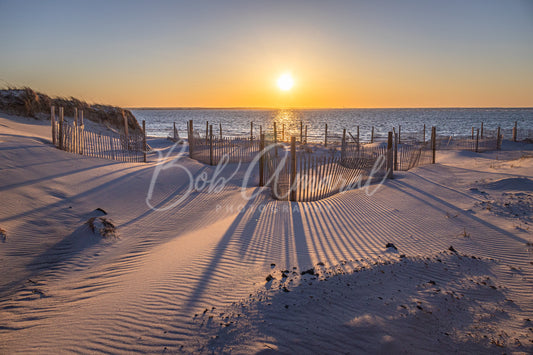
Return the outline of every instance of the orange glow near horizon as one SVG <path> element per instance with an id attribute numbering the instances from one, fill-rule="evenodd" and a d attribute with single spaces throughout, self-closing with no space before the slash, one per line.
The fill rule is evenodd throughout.
<path id="1" fill-rule="evenodd" d="M 260 65 L 237 66 L 232 63 L 223 63 L 208 71 L 201 67 L 191 68 L 190 73 L 199 72 L 195 77 L 191 74 L 183 75 L 178 71 L 166 73 L 155 69 L 147 74 L 135 72 L 115 73 L 103 82 L 87 76 L 82 87 L 74 86 L 67 80 L 63 82 L 57 80 L 31 84 L 34 89 L 55 96 L 73 96 L 92 103 L 110 104 L 125 107 L 195 107 L 218 108 L 232 107 L 255 108 L 375 108 L 430 107 L 532 107 L 530 82 L 526 80 L 502 82 L 498 77 L 484 76 L 478 71 L 461 73 L 464 82 L 457 84 L 457 75 L 451 75 L 446 71 L 433 73 L 413 64 L 409 66 L 400 63 L 386 67 L 384 63 L 371 63 L 359 60 L 350 71 L 341 71 L 326 65 L 329 58 L 305 62 L 293 57 L 290 63 L 299 68 L 297 73 L 292 74 L 293 85 L 290 90 L 282 90 L 279 85 L 280 73 L 286 73 L 274 67 L 265 69 Z M 521 76 L 517 67 L 514 77 Z M 453 71 L 465 71 L 461 67 Z M 171 80 L 176 77 L 180 80 Z"/>
<path id="2" fill-rule="evenodd" d="M 533 103 L 529 94 L 530 83 L 523 81 L 517 85 L 502 83 L 498 85 L 490 78 L 479 78 L 458 86 L 453 82 L 454 78 L 447 78 L 439 74 L 429 76 L 418 76 L 413 72 L 380 74 L 380 66 L 371 67 L 366 65 L 364 70 L 341 74 L 327 69 L 308 65 L 298 76 L 298 84 L 296 88 L 293 77 L 276 76 L 274 69 L 268 73 L 239 72 L 230 70 L 221 70 L 216 81 L 207 74 L 198 76 L 192 85 L 189 80 L 178 81 L 166 80 L 159 75 L 148 77 L 132 73 L 131 78 L 126 76 L 119 80 L 109 80 L 102 87 L 100 82 L 94 82 L 89 78 L 81 88 L 60 81 L 30 84 L 32 88 L 53 96 L 73 96 L 91 103 L 100 103 L 132 108 L 141 107 L 157 107 L 256 108 L 358 108 L 447 107 L 531 107 Z M 507 95 L 501 96 L 502 87 L 506 88 Z M 305 75 L 304 70 L 310 74 Z"/>

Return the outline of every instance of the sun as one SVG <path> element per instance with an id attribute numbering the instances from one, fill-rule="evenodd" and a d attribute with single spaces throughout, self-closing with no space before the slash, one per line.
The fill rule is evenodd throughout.
<path id="1" fill-rule="evenodd" d="M 280 76 L 277 81 L 278 88 L 284 91 L 288 91 L 289 90 L 293 87 L 294 83 L 294 81 L 291 75 L 287 73 Z"/>

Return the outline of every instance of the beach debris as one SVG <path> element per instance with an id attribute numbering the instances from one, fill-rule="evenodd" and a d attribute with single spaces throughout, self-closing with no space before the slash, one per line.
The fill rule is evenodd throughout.
<path id="1" fill-rule="evenodd" d="M 112 222 L 112 221 L 104 217 L 92 217 L 86 222 L 89 227 L 94 234 L 98 233 L 104 238 L 119 238 L 117 233 L 116 228 Z"/>
<path id="2" fill-rule="evenodd" d="M 45 297 L 45 293 L 41 289 L 35 288 L 33 290 L 32 288 L 32 293 L 35 294 L 39 295 L 41 299 L 42 298 Z"/>
<path id="3" fill-rule="evenodd" d="M 314 268 L 310 268 L 312 269 L 305 270 L 301 272 L 301 275 L 309 274 L 310 275 L 315 275 L 315 271 Z"/>
<path id="4" fill-rule="evenodd" d="M 271 263 L 270 267 L 271 265 L 271 268 L 273 268 L 277 265 L 275 263 Z"/>
<path id="5" fill-rule="evenodd" d="M 274 279 L 272 275 L 270 274 L 266 277 L 266 281 L 269 282 L 273 280 Z"/>
<path id="6" fill-rule="evenodd" d="M 452 247 L 454 246 L 451 246 L 447 249 L 452 252 L 457 253 L 457 251 Z"/>
<path id="7" fill-rule="evenodd" d="M 398 250 L 396 246 L 392 243 L 387 243 L 386 246 L 386 248 L 391 248 L 395 250 Z"/>
<path id="8" fill-rule="evenodd" d="M 319 262 L 318 261 L 317 266 L 324 266 L 324 263 L 323 262 Z"/>
<path id="9" fill-rule="evenodd" d="M 102 213 L 105 215 L 107 215 L 107 213 L 104 209 L 97 207 L 99 208 L 97 208 L 94 210 Z"/>
<path id="10" fill-rule="evenodd" d="M 457 218 L 458 216 L 458 214 L 453 215 L 448 212 L 446 214 L 446 218 Z"/>
<path id="11" fill-rule="evenodd" d="M 0 240 L 2 240 L 2 242 L 6 242 L 7 240 L 7 233 L 4 229 L 0 228 Z"/>

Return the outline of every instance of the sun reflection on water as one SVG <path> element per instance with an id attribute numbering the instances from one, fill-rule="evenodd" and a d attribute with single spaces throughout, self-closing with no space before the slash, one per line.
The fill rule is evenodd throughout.
<path id="1" fill-rule="evenodd" d="M 300 135 L 301 124 L 302 120 L 301 113 L 295 110 L 291 109 L 279 109 L 275 114 L 273 122 L 276 122 L 277 126 L 279 140 L 290 141 L 290 136 L 295 136 L 299 141 Z"/>

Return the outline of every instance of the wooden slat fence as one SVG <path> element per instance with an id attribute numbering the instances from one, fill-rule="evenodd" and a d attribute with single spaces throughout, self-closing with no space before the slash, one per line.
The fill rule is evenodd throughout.
<path id="1" fill-rule="evenodd" d="M 395 160 L 394 162 L 395 170 L 406 171 L 419 166 L 430 164 L 432 163 L 432 151 L 430 142 L 418 142 L 413 141 L 401 143 L 395 146 L 396 151 L 395 154 Z"/>
<path id="2" fill-rule="evenodd" d="M 493 150 L 497 150 L 499 142 L 497 137 L 478 138 L 477 131 L 473 139 L 472 137 L 444 136 L 437 136 L 436 145 L 437 150 L 467 150 L 476 152 L 480 152 Z"/>
<path id="3" fill-rule="evenodd" d="M 340 192 L 359 187 L 369 181 L 370 183 L 393 177 L 393 170 L 406 171 L 419 166 L 435 163 L 435 152 L 439 150 L 452 149 L 470 150 L 478 152 L 500 149 L 503 130 L 484 130 L 483 125 L 469 136 L 437 136 L 435 127 L 425 127 L 418 132 L 401 132 L 401 126 L 389 133 L 386 141 L 374 131 L 369 143 L 361 142 L 358 128 L 355 136 L 345 129 L 342 135 L 327 133 L 327 124 L 325 127 L 323 144 L 307 144 L 302 127 L 298 136 L 292 136 L 290 151 L 286 143 L 288 137 L 282 127 L 281 138 L 285 138 L 282 145 L 275 123 L 272 132 L 262 133 L 263 141 L 253 135 L 253 128 L 250 136 L 232 138 L 213 135 L 211 126 L 206 126 L 205 135 L 200 135 L 198 131 L 192 129 L 192 121 L 190 121 L 188 133 L 191 157 L 205 163 L 215 165 L 226 155 L 229 162 L 251 162 L 263 151 L 263 158 L 259 160 L 260 186 L 270 186 L 272 195 L 275 199 L 297 201 L 316 201 Z M 279 144 L 276 149 L 270 149 L 275 142 Z"/>
<path id="4" fill-rule="evenodd" d="M 393 159 L 394 163 L 394 170 L 406 171 L 418 166 L 420 166 L 432 163 L 432 152 L 430 142 L 404 141 L 400 144 L 396 143 L 394 146 L 395 151 Z M 360 152 L 365 154 L 369 154 L 375 157 L 380 155 L 385 156 L 387 147 L 385 142 L 369 144 L 363 144 L 358 145 L 358 143 L 346 142 L 344 152 L 340 155 L 348 158 L 352 157 L 355 153 L 355 157 Z"/>
<path id="5" fill-rule="evenodd" d="M 52 122 L 53 127 L 52 131 L 54 136 L 53 141 L 58 148 L 65 151 L 77 154 L 127 162 L 144 162 L 144 139 L 143 135 L 133 134 L 126 136 L 122 134 L 111 135 L 98 133 L 87 130 L 82 126 L 78 126 L 74 123 L 64 121 L 62 122 Z"/>
<path id="6" fill-rule="evenodd" d="M 229 163 L 244 163 L 251 162 L 260 151 L 260 140 L 256 137 L 221 137 L 210 134 L 208 137 L 202 136 L 197 132 L 193 130 L 192 135 L 189 131 L 189 149 L 190 157 L 203 163 L 212 165 L 216 165 L 225 157 Z"/>
<path id="7" fill-rule="evenodd" d="M 386 174 L 385 157 L 381 153 L 387 150 L 373 149 L 361 149 L 357 155 L 353 154 L 349 157 L 333 156 L 317 156 L 301 153 L 295 156 L 295 164 L 296 172 L 291 175 L 291 156 L 285 150 L 276 156 L 274 150 L 270 150 L 265 156 L 264 180 L 271 189 L 272 196 L 278 200 L 291 200 L 291 190 L 295 191 L 293 201 L 303 202 L 320 200 L 340 192 L 363 186 L 367 183 L 372 183 L 382 180 Z M 373 171 L 373 167 L 378 168 Z"/>

